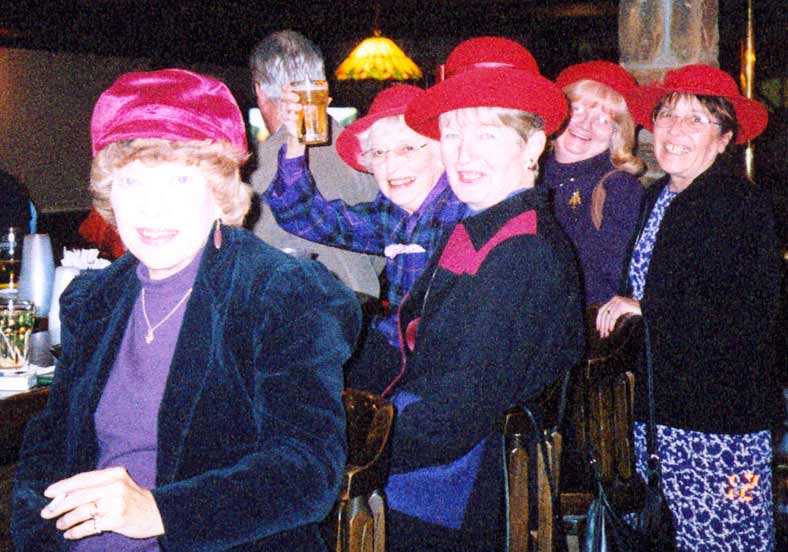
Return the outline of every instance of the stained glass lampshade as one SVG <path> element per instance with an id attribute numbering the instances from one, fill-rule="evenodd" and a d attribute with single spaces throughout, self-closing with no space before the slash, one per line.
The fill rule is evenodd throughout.
<path id="1" fill-rule="evenodd" d="M 335 75 L 338 80 L 361 80 L 366 79 L 389 80 L 399 80 L 420 79 L 423 75 L 418 66 L 390 39 L 380 36 L 380 32 L 376 31 L 374 36 L 363 40 L 337 68 Z"/>

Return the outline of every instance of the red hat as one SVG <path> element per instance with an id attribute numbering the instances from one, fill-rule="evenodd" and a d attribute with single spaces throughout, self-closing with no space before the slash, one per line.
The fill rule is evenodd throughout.
<path id="1" fill-rule="evenodd" d="M 636 88 L 637 83 L 633 76 L 619 64 L 607 61 L 598 60 L 572 65 L 561 71 L 555 81 L 556 85 L 562 89 L 569 85 L 582 80 L 590 80 L 598 82 L 607 86 L 624 96 Z"/>
<path id="2" fill-rule="evenodd" d="M 116 80 L 99 98 L 94 108 L 91 124 L 92 148 L 94 156 L 107 145 L 113 142 L 141 138 L 156 138 L 174 141 L 209 140 L 217 141 L 224 140 L 242 152 L 247 153 L 246 129 L 238 105 L 225 84 L 213 78 L 180 69 L 165 69 L 156 71 L 126 73 Z"/>
<path id="3" fill-rule="evenodd" d="M 567 112 L 566 100 L 560 89 L 553 83 L 540 75 L 534 57 L 521 45 L 506 39 L 494 37 L 481 37 L 463 42 L 455 48 L 449 56 L 446 66 L 447 79 L 438 83 L 426 91 L 425 95 L 413 101 L 407 109 L 405 116 L 406 123 L 417 132 L 434 139 L 440 139 L 438 120 L 440 114 L 459 109 L 473 107 L 495 107 L 515 109 L 532 113 L 541 117 L 544 121 L 546 135 L 559 129 Z M 496 55 L 499 47 L 501 55 Z"/>
<path id="4" fill-rule="evenodd" d="M 727 73 L 719 69 L 703 64 L 694 64 L 666 72 L 663 84 L 640 87 L 630 93 L 640 112 L 635 118 L 648 130 L 653 131 L 653 121 L 651 116 L 654 108 L 662 97 L 673 92 L 722 97 L 732 104 L 738 124 L 736 144 L 741 144 L 754 139 L 765 129 L 768 122 L 768 112 L 764 104 L 741 95 L 735 80 Z"/>
<path id="5" fill-rule="evenodd" d="M 366 116 L 356 120 L 346 127 L 340 134 L 335 142 L 335 146 L 339 155 L 347 164 L 360 171 L 371 172 L 358 159 L 362 151 L 358 136 L 378 120 L 385 118 L 404 114 L 407 107 L 413 99 L 420 97 L 426 93 L 424 89 L 411 85 L 395 85 L 382 91 L 374 99 Z"/>
<path id="6" fill-rule="evenodd" d="M 461 72 L 476 68 L 512 67 L 539 74 L 538 64 L 530 52 L 517 42 L 501 37 L 484 36 L 470 39 L 463 42 L 456 46 L 449 55 L 445 64 L 440 67 L 440 80 L 453 76 Z"/>

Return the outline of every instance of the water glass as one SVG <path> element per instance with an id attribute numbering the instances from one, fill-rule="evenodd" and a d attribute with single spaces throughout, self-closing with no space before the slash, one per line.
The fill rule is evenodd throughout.
<path id="1" fill-rule="evenodd" d="M 29 300 L 19 299 L 13 295 L 1 295 L 0 300 L 0 370 L 18 370 L 26 365 L 29 357 L 31 336 L 35 321 L 35 305 Z"/>
<path id="2" fill-rule="evenodd" d="M 22 267 L 19 285 L 20 296 L 33 302 L 37 309 L 37 317 L 47 317 L 49 312 L 55 268 L 51 241 L 48 234 L 31 234 L 25 236 L 23 246 Z"/>

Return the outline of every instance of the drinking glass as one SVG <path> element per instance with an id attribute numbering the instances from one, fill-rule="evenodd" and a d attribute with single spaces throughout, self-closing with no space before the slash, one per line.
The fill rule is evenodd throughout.
<path id="1" fill-rule="evenodd" d="M 20 268 L 22 256 L 22 242 L 24 233 L 21 227 L 5 227 L 0 230 L 0 292 L 7 290 L 14 290 L 18 287 L 20 275 Z"/>
<path id="2" fill-rule="evenodd" d="M 20 299 L 12 295 L 1 295 L 0 300 L 0 370 L 17 370 L 25 366 L 29 357 L 31 336 L 35 321 L 35 306 L 31 301 Z"/>
<path id="3" fill-rule="evenodd" d="M 311 80 L 291 82 L 291 88 L 298 96 L 302 108 L 298 116 L 299 142 L 309 145 L 324 144 L 329 140 L 329 128 L 327 110 L 329 100 L 328 91 L 328 83 L 324 80 Z"/>
<path id="4" fill-rule="evenodd" d="M 50 238 L 48 234 L 31 234 L 24 237 L 22 260 L 22 266 L 19 287 L 20 296 L 33 302 L 37 309 L 37 316 L 42 317 L 48 316 L 51 298 L 54 275 L 54 263 L 53 252 Z"/>

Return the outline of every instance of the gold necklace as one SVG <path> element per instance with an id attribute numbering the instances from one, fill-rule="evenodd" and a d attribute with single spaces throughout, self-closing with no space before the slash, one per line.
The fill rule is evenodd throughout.
<path id="1" fill-rule="evenodd" d="M 172 316 L 176 311 L 187 299 L 190 295 L 193 288 L 190 288 L 186 293 L 170 311 L 165 315 L 165 317 L 152 327 L 146 310 L 145 289 L 143 286 L 142 293 L 142 310 L 145 322 L 148 328 L 145 337 L 146 344 L 149 344 L 153 342 L 155 338 L 154 332 Z"/>

